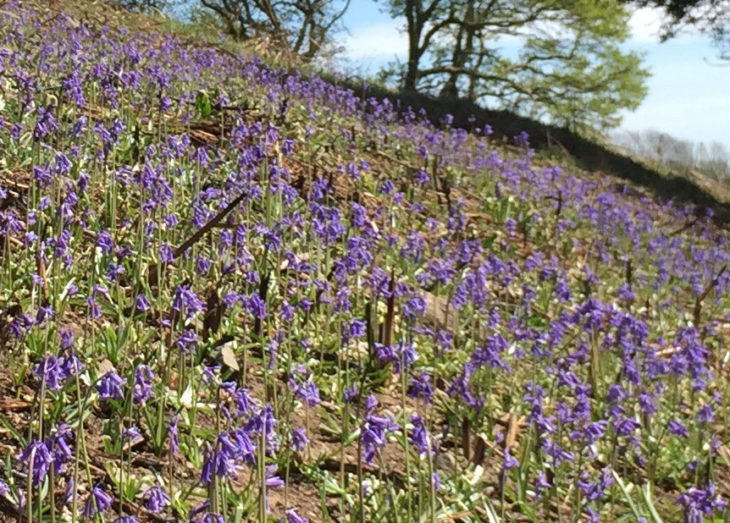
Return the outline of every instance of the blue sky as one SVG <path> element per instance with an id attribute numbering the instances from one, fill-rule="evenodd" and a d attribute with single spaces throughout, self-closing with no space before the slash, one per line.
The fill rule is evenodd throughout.
<path id="1" fill-rule="evenodd" d="M 646 52 L 645 62 L 653 74 L 648 83 L 649 93 L 638 109 L 625 115 L 621 129 L 634 130 L 654 129 L 696 142 L 720 142 L 730 149 L 730 65 L 718 65 L 717 54 L 708 37 L 696 34 L 686 34 L 661 45 L 656 36 L 660 21 L 659 12 L 649 9 L 641 9 L 633 15 L 631 22 L 633 37 L 627 44 L 628 49 Z M 382 12 L 383 4 L 368 0 L 353 0 L 343 22 L 349 32 L 343 36 L 346 57 L 341 64 L 347 70 L 358 72 L 375 72 L 380 66 L 396 59 L 404 60 L 407 48 L 406 36 L 399 30 L 400 21 L 391 19 L 387 13 Z"/>

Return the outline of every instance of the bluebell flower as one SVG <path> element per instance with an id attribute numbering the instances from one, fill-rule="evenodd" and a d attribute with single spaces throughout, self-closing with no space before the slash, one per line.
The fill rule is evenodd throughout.
<path id="1" fill-rule="evenodd" d="M 705 403 L 698 411 L 697 416 L 697 421 L 700 423 L 711 423 L 714 419 L 714 411 L 709 403 Z"/>
<path id="2" fill-rule="evenodd" d="M 167 426 L 168 430 L 168 435 L 170 439 L 170 453 L 174 456 L 179 454 L 179 436 L 178 432 L 179 414 L 176 414 L 171 421 Z"/>
<path id="3" fill-rule="evenodd" d="M 411 424 L 413 424 L 413 428 L 411 436 L 411 441 L 413 445 L 418 451 L 420 456 L 426 456 L 433 453 L 432 447 L 430 441 L 430 435 L 422 417 L 415 414 L 410 417 Z"/>
<path id="4" fill-rule="evenodd" d="M 82 510 L 82 514 L 86 517 L 92 519 L 97 513 L 101 513 L 108 509 L 113 504 L 113 499 L 110 495 L 106 494 L 100 486 L 95 485 L 87 497 Z"/>
<path id="5" fill-rule="evenodd" d="M 185 315 L 186 319 L 190 319 L 196 314 L 205 310 L 205 305 L 198 295 L 193 291 L 191 289 L 189 284 L 182 284 L 176 288 L 173 300 L 172 309 L 178 312 L 185 310 Z"/>
<path id="6" fill-rule="evenodd" d="M 105 230 L 98 232 L 96 245 L 100 248 L 103 253 L 109 254 L 113 251 L 114 247 L 114 243 L 112 238 L 109 232 Z"/>
<path id="7" fill-rule="evenodd" d="M 410 385 L 407 392 L 409 397 L 423 400 L 428 405 L 430 405 L 434 392 L 430 382 L 430 374 L 422 373 L 416 377 L 411 377 Z"/>
<path id="8" fill-rule="evenodd" d="M 684 438 L 690 437 L 688 431 L 683 424 L 676 420 L 673 419 L 668 421 L 668 429 L 671 434 Z"/>
<path id="9" fill-rule="evenodd" d="M 387 433 L 398 430 L 399 426 L 389 417 L 380 417 L 375 415 L 374 412 L 377 402 L 376 398 L 371 394 L 366 400 L 364 421 L 361 428 L 360 439 L 364 449 L 363 456 L 367 464 L 371 464 L 374 458 L 387 443 Z"/>
<path id="10" fill-rule="evenodd" d="M 541 498 L 545 490 L 552 488 L 552 484 L 548 480 L 546 475 L 544 472 L 540 472 L 537 479 L 534 484 L 535 490 L 536 495 L 538 499 Z"/>
<path id="11" fill-rule="evenodd" d="M 49 472 L 53 458 L 48 448 L 44 442 L 34 440 L 24 448 L 18 459 L 21 465 L 25 465 L 25 469 L 29 471 L 32 467 L 32 482 L 35 487 L 39 486 Z"/>
<path id="12" fill-rule="evenodd" d="M 154 379 L 154 373 L 150 367 L 146 365 L 138 365 L 135 370 L 133 393 L 133 398 L 136 403 L 143 404 L 152 396 L 152 382 Z"/>
<path id="13" fill-rule="evenodd" d="M 147 490 L 144 496 L 146 500 L 146 507 L 154 513 L 158 513 L 162 511 L 170 504 L 171 500 L 169 496 L 160 485 L 154 485 Z"/>
<path id="14" fill-rule="evenodd" d="M 708 483 L 704 489 L 692 487 L 680 495 L 678 499 L 679 503 L 684 507 L 684 522 L 699 523 L 703 522 L 705 516 L 711 518 L 715 512 L 722 510 L 726 507 L 727 503 L 722 497 L 717 494 L 713 483 Z"/>
<path id="15" fill-rule="evenodd" d="M 236 405 L 236 410 L 235 412 L 237 416 L 242 417 L 251 413 L 257 406 L 257 402 L 249 393 L 248 388 L 242 387 L 235 390 L 234 397 Z"/>
<path id="16" fill-rule="evenodd" d="M 136 298 L 136 302 L 135 303 L 137 311 L 142 312 L 146 312 L 151 308 L 151 304 L 148 298 L 143 294 L 138 294 Z"/>
<path id="17" fill-rule="evenodd" d="M 277 474 L 277 465 L 270 465 L 266 467 L 266 479 L 265 483 L 267 488 L 274 488 L 284 486 L 284 482 Z"/>
<path id="18" fill-rule="evenodd" d="M 182 332 L 178 338 L 175 342 L 176 345 L 182 354 L 194 354 L 197 346 L 198 341 L 196 331 L 192 328 L 185 328 Z"/>
<path id="19" fill-rule="evenodd" d="M 49 390 L 56 391 L 60 390 L 66 380 L 69 376 L 68 369 L 63 366 L 64 360 L 53 355 L 48 355 L 34 368 L 34 373 L 41 381 L 45 382 L 46 386 Z"/>
<path id="20" fill-rule="evenodd" d="M 354 401 L 359 398 L 360 392 L 356 385 L 352 385 L 344 390 L 343 395 L 343 399 L 346 403 L 350 403 Z"/>
<path id="21" fill-rule="evenodd" d="M 297 512 L 293 509 L 286 509 L 285 514 L 287 519 L 287 523 L 308 523 L 308 519 L 301 516 L 297 514 Z"/>
<path id="22" fill-rule="evenodd" d="M 115 371 L 109 371 L 100 379 L 96 385 L 96 388 L 99 394 L 100 399 L 104 400 L 111 399 L 123 399 L 124 396 L 123 387 L 126 383 L 126 379 L 121 378 Z"/>
<path id="23" fill-rule="evenodd" d="M 303 428 L 295 428 L 292 432 L 292 446 L 297 452 L 301 452 L 307 445 L 309 441 L 306 435 L 306 430 Z"/>

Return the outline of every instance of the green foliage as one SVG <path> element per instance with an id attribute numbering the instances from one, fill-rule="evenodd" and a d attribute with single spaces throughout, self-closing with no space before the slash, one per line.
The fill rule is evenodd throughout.
<path id="1" fill-rule="evenodd" d="M 395 17 L 405 17 L 411 49 L 408 62 L 400 67 L 404 88 L 414 87 L 422 91 L 446 97 L 461 96 L 500 109 L 507 109 L 583 132 L 613 128 L 620 123 L 620 110 L 637 108 L 646 94 L 645 81 L 649 75 L 637 53 L 623 51 L 620 46 L 628 37 L 629 12 L 617 2 L 522 0 L 516 2 L 477 0 L 446 1 L 389 0 L 389 13 Z"/>
<path id="2" fill-rule="evenodd" d="M 661 36 L 662 40 L 670 39 L 689 27 L 711 35 L 719 51 L 719 57 L 723 60 L 730 60 L 730 13 L 727 2 L 719 0 L 629 0 L 625 2 L 643 7 L 649 6 L 663 9 L 667 16 L 662 28 Z"/>

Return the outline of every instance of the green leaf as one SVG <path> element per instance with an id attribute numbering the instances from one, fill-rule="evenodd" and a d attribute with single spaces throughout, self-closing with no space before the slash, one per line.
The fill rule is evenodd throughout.
<path id="1" fill-rule="evenodd" d="M 195 107 L 199 115 L 203 118 L 209 117 L 212 113 L 212 105 L 208 96 L 206 92 L 200 91 L 196 94 Z"/>
<path id="2" fill-rule="evenodd" d="M 6 418 L 0 414 L 0 422 L 14 437 L 22 447 L 25 447 L 27 444 L 26 440 Z"/>
<path id="3" fill-rule="evenodd" d="M 643 500 L 649 511 L 651 518 L 654 523 L 663 523 L 662 519 L 655 507 L 651 499 L 649 490 L 649 486 L 647 483 L 644 487 L 639 489 L 642 495 Z"/>
<path id="4" fill-rule="evenodd" d="M 634 502 L 629 491 L 629 487 L 627 487 L 621 478 L 616 472 L 615 470 L 611 470 L 613 475 L 622 492 L 634 515 L 637 519 L 643 516 Z"/>

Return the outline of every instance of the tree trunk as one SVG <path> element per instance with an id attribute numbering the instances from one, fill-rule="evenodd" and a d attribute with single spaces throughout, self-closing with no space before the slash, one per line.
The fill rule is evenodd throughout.
<path id="1" fill-rule="evenodd" d="M 457 82 L 459 74 L 456 70 L 456 68 L 461 68 L 464 61 L 464 52 L 462 48 L 462 42 L 464 27 L 460 25 L 456 40 L 456 41 L 452 55 L 451 64 L 455 67 L 454 72 L 449 73 L 449 78 L 443 86 L 440 92 L 440 97 L 445 98 L 456 98 L 458 95 L 458 91 Z"/>
<path id="2" fill-rule="evenodd" d="M 457 82 L 461 74 L 459 71 L 463 69 L 473 50 L 473 44 L 475 28 L 474 23 L 474 7 L 473 2 L 469 2 L 458 30 L 454 47 L 452 54 L 451 63 L 453 70 L 440 92 L 440 96 L 444 98 L 456 98 L 459 94 Z"/>
<path id="3" fill-rule="evenodd" d="M 409 44 L 407 69 L 403 85 L 404 90 L 408 92 L 415 92 L 418 80 L 418 72 L 420 57 L 420 36 L 422 28 L 422 24 L 420 18 L 420 0 L 406 0 L 405 6 Z"/>

